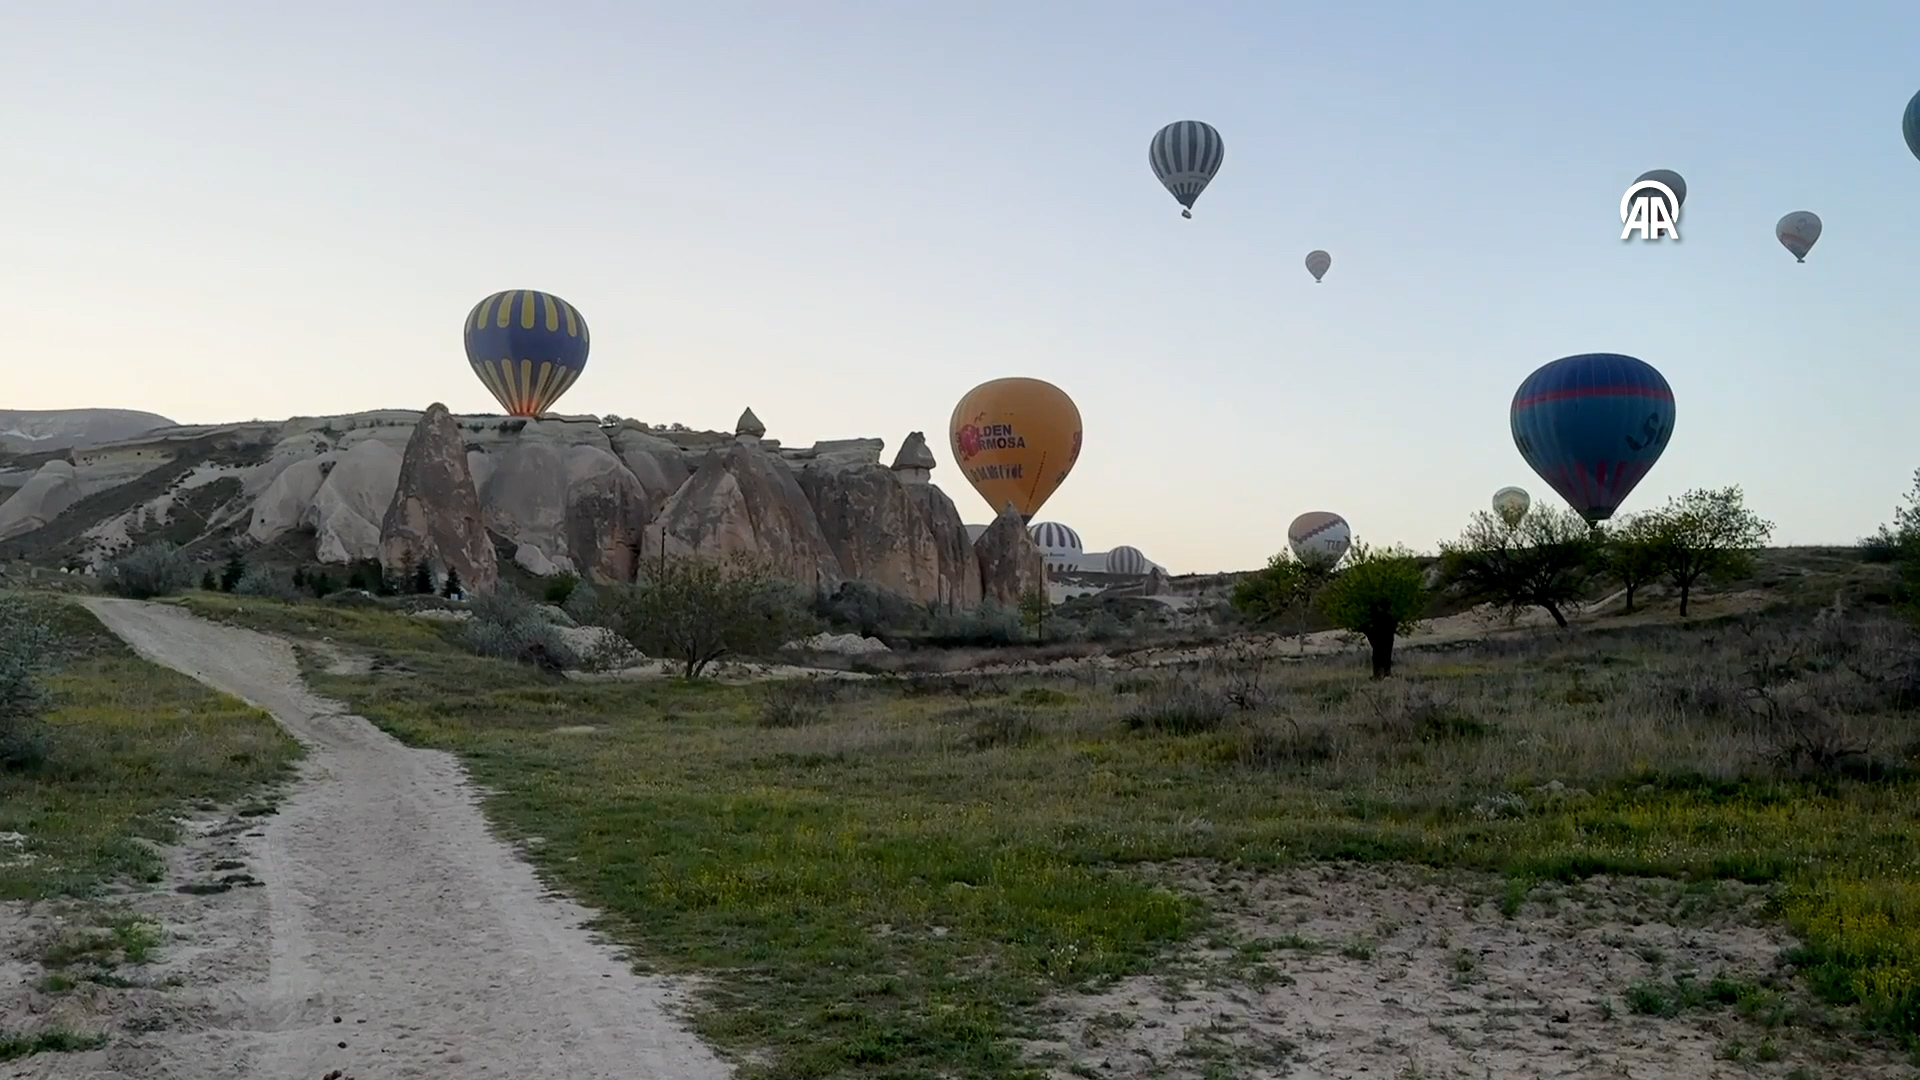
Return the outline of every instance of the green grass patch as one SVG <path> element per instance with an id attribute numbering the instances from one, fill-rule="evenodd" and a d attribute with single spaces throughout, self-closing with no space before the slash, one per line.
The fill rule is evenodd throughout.
<path id="1" fill-rule="evenodd" d="M 31 1034 L 11 1034 L 0 1031 L 0 1062 L 22 1058 L 42 1053 L 65 1052 L 80 1052 L 95 1049 L 105 1044 L 105 1035 L 78 1033 L 62 1029 L 49 1029 Z"/>
<path id="2" fill-rule="evenodd" d="M 746 1061 L 743 1077 L 1026 1077 L 1013 1039 L 1029 1029 L 1032 1007 L 1059 990 L 1150 970 L 1166 949 L 1209 924 L 1198 902 L 1154 885 L 1138 864 L 1194 859 L 1258 868 L 1317 858 L 1407 862 L 1501 872 L 1513 882 L 1500 907 L 1520 914 L 1532 884 L 1610 874 L 1777 883 L 1780 915 L 1808 942 L 1802 968 L 1825 995 L 1906 1039 L 1920 1032 L 1920 874 L 1913 780 L 1785 779 L 1767 772 L 1749 735 L 1724 717 L 1676 713 L 1674 680 L 1695 679 L 1713 657 L 1610 635 L 1604 662 L 1548 674 L 1524 652 L 1474 661 L 1456 684 L 1407 657 L 1400 689 L 1372 687 L 1352 666 L 1302 665 L 1269 689 L 1270 711 L 1218 708 L 1204 679 L 1062 689 L 1009 678 L 999 689 L 875 684 L 846 688 L 805 724 L 765 724 L 766 690 L 706 682 L 544 682 L 527 669 L 466 655 L 437 630 L 393 613 L 220 600 L 227 618 L 268 628 L 308 625 L 390 660 L 365 677 L 308 673 L 314 684 L 408 742 L 462 753 L 508 834 L 544 837 L 531 856 L 555 882 L 606 914 L 610 931 L 661 967 L 710 976 L 699 1030 Z M 1724 1006 L 1763 1014 L 1772 1000 L 1741 983 L 1643 985 L 1628 1004 L 1659 1015 Z M 1258 764 L 1219 749 L 1255 733 L 1324 732 L 1324 750 Z M 1422 723 L 1435 712 L 1405 686 L 1448 689 L 1448 715 L 1475 719 L 1438 737 Z M 1579 671 L 1601 693 L 1568 695 L 1568 671 Z"/>
<path id="3" fill-rule="evenodd" d="M 48 600 L 44 609 L 60 635 L 60 653 L 43 681 L 55 704 L 41 728 L 45 746 L 44 762 L 35 769 L 0 773 L 0 833 L 19 834 L 19 842 L 0 847 L 0 900 L 93 895 L 115 878 L 155 882 L 163 870 L 158 858 L 135 838 L 166 842 L 176 838 L 172 816 L 185 806 L 234 800 L 263 783 L 284 777 L 300 749 L 265 713 L 141 660 L 77 604 Z"/>

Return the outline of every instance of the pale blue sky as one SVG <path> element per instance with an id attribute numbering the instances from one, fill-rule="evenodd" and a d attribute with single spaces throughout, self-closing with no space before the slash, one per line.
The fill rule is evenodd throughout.
<path id="1" fill-rule="evenodd" d="M 1308 508 L 1343 512 L 1362 538 L 1432 547 L 1509 482 L 1557 502 L 1514 451 L 1505 415 L 1514 387 L 1536 366 L 1574 351 L 1626 351 L 1659 367 L 1679 399 L 1673 442 L 1623 513 L 1695 486 L 1741 483 L 1785 543 L 1848 542 L 1888 518 L 1920 456 L 1914 276 L 1920 265 L 1920 168 L 1899 135 L 1899 113 L 1920 84 L 1920 6 L 1886 3 L 1452 4 L 784 3 L 61 3 L 9 9 L 0 38 L 0 341 L 17 372 L 0 407 L 143 407 L 191 422 L 427 405 L 495 411 L 462 355 L 458 324 L 472 303 L 497 288 L 546 288 L 577 304 L 593 326 L 594 353 L 559 409 L 725 429 L 748 404 L 785 443 L 928 431 L 943 484 L 971 522 L 988 514 L 950 462 L 943 429 L 956 397 L 981 380 L 1016 373 L 1054 380 L 1079 401 L 1087 432 L 1081 464 L 1040 515 L 1074 524 L 1092 550 L 1129 542 L 1177 572 L 1251 567 L 1283 544 L 1286 522 Z M 1211 121 L 1226 139 L 1225 167 L 1185 222 L 1145 161 L 1154 130 L 1186 117 Z M 1679 245 L 1620 242 L 1617 200 L 1630 179 L 1655 166 L 1678 169 L 1690 184 Z M 1804 266 L 1776 245 L 1773 222 L 1795 208 L 1819 212 L 1827 229 Z M 1317 288 L 1301 262 L 1317 246 L 1335 259 Z"/>

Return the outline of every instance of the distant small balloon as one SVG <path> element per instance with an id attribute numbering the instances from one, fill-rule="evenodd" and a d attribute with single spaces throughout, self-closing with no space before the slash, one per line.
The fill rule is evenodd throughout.
<path id="1" fill-rule="evenodd" d="M 1910 151 L 1916 158 L 1920 158 L 1920 92 L 1917 92 L 1907 105 L 1903 116 L 1902 129 L 1905 141 Z"/>
<path id="2" fill-rule="evenodd" d="M 1687 195 L 1687 186 L 1683 178 L 1676 172 L 1666 169 L 1653 169 L 1642 174 L 1634 180 L 1635 184 L 1648 180 L 1660 182 L 1672 190 L 1678 203 L 1683 206 Z M 1677 218 L 1679 207 L 1669 207 L 1673 217 Z"/>
<path id="3" fill-rule="evenodd" d="M 1822 222 L 1817 215 L 1809 211 L 1796 211 L 1783 216 L 1776 226 L 1776 238 L 1799 262 L 1803 261 L 1822 233 Z"/>
<path id="4" fill-rule="evenodd" d="M 1344 518 L 1333 512 L 1318 511 L 1301 514 L 1289 526 L 1288 537 L 1291 550 L 1302 563 L 1322 569 L 1332 569 L 1347 552 L 1351 543 L 1351 530 Z"/>
<path id="5" fill-rule="evenodd" d="M 1326 251 L 1317 249 L 1308 253 L 1305 259 L 1305 265 L 1318 284 L 1327 272 L 1331 264 L 1331 257 Z"/>
<path id="6" fill-rule="evenodd" d="M 1530 496 L 1525 490 L 1514 486 L 1507 486 L 1496 491 L 1492 499 L 1493 511 L 1510 528 L 1516 527 L 1525 516 L 1530 508 Z"/>

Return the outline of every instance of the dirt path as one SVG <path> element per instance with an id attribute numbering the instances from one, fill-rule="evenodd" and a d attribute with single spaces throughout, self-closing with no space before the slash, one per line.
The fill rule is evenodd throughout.
<path id="1" fill-rule="evenodd" d="M 164 1032 L 142 1042 L 137 1071 L 93 1071 L 96 1077 L 244 1077 L 268 1080 L 446 1078 L 718 1080 L 731 1072 L 668 1014 L 674 997 L 665 981 L 639 977 L 581 927 L 589 912 L 549 895 L 530 868 L 488 831 L 472 789 L 452 755 L 406 748 L 365 721 L 306 691 L 287 643 L 259 633 L 216 625 L 167 605 L 89 599 L 88 608 L 143 656 L 269 711 L 309 748 L 301 780 L 259 832 L 239 841 L 259 880 L 251 919 L 243 911 L 196 928 L 216 938 L 171 945 L 224 958 L 235 984 L 211 992 L 217 1030 Z"/>

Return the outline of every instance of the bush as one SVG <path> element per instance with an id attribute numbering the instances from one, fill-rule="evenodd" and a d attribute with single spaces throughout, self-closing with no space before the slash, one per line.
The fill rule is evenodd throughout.
<path id="1" fill-rule="evenodd" d="M 544 599 L 546 603 L 564 607 L 581 582 L 581 577 L 573 574 L 561 574 L 547 579 L 544 586 Z"/>
<path id="2" fill-rule="evenodd" d="M 1122 721 L 1128 729 L 1175 735 L 1192 735 L 1213 731 L 1224 725 L 1232 710 L 1232 705 L 1223 694 L 1190 682 L 1182 681 L 1158 688 L 1123 715 Z"/>
<path id="3" fill-rule="evenodd" d="M 465 645 L 477 655 L 531 664 L 551 674 L 580 665 L 580 658 L 557 627 L 543 615 L 531 600 L 503 582 L 492 591 L 478 597 L 472 604 L 472 616 L 463 629 Z"/>
<path id="4" fill-rule="evenodd" d="M 138 546 L 109 564 L 104 582 L 106 589 L 119 596 L 140 600 L 172 595 L 191 586 L 198 578 L 196 567 L 186 555 L 170 542 L 160 541 Z"/>
<path id="5" fill-rule="evenodd" d="M 589 615 L 592 621 L 615 631 L 643 654 L 680 661 L 686 678 L 697 678 L 710 664 L 730 655 L 771 655 L 787 642 L 811 632 L 815 625 L 801 595 L 763 562 L 737 558 L 726 564 L 687 556 L 649 567 L 632 586 L 605 589 Z"/>
<path id="6" fill-rule="evenodd" d="M 928 625 L 929 615 L 927 608 L 899 594 L 867 582 L 855 580 L 843 583 L 833 594 L 817 596 L 813 608 L 814 614 L 835 631 L 855 633 L 863 637 L 877 637 L 892 633 L 920 630 Z"/>
<path id="7" fill-rule="evenodd" d="M 598 608 L 600 599 L 598 591 L 588 579 L 576 577 L 565 599 L 560 602 L 561 609 L 580 626 L 595 623 L 593 616 Z"/>
<path id="8" fill-rule="evenodd" d="M 972 610 L 938 615 L 932 621 L 928 634 L 928 644 L 947 647 L 995 647 L 1019 644 L 1026 639 L 1019 612 L 989 600 Z"/>
<path id="9" fill-rule="evenodd" d="M 39 611 L 22 597 L 0 596 L 0 771 L 20 771 L 37 767 L 44 760 L 44 744 L 39 725 L 49 701 L 37 678 L 54 643 L 52 630 Z"/>
<path id="10" fill-rule="evenodd" d="M 234 594 L 287 601 L 299 599 L 300 591 L 290 579 L 269 568 L 253 566 L 246 568 L 231 589 Z"/>

